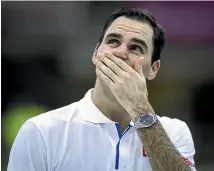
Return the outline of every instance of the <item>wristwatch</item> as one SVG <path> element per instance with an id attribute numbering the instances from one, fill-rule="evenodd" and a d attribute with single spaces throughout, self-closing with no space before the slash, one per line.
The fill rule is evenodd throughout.
<path id="1" fill-rule="evenodd" d="M 156 115 L 154 114 L 144 114 L 140 116 L 139 116 L 135 122 L 134 123 L 134 127 L 135 129 L 144 128 L 148 128 L 150 127 L 158 121 Z"/>

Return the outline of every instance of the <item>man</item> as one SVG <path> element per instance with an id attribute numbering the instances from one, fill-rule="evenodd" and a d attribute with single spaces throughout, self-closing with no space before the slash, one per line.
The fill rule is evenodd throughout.
<path id="1" fill-rule="evenodd" d="M 11 150 L 8 168 L 8 171 L 100 171 L 111 171 L 116 170 L 139 171 L 182 171 L 195 170 L 193 157 L 195 153 L 194 145 L 190 131 L 186 123 L 177 119 L 171 119 L 167 117 L 161 117 L 156 114 L 149 102 L 146 81 L 154 79 L 160 67 L 160 54 L 165 42 L 164 33 L 160 26 L 156 24 L 155 19 L 147 12 L 139 9 L 125 8 L 114 11 L 105 24 L 102 34 L 93 54 L 92 60 L 96 67 L 96 71 L 97 77 L 95 87 L 87 92 L 84 98 L 77 102 L 61 108 L 35 117 L 30 119 L 23 125 L 18 134 Z"/>

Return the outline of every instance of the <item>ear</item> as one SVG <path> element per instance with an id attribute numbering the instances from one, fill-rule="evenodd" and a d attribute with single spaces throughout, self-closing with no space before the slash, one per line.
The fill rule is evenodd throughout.
<path id="1" fill-rule="evenodd" d="M 151 67 L 147 78 L 149 80 L 153 80 L 156 76 L 159 70 L 160 66 L 160 60 L 158 60 L 154 62 Z"/>
<path id="2" fill-rule="evenodd" d="M 98 42 L 94 50 L 92 57 L 92 60 L 93 64 L 96 57 L 98 50 L 98 49 L 100 45 Z"/>

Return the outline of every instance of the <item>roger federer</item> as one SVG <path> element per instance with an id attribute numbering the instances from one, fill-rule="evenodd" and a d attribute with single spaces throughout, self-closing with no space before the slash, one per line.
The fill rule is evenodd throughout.
<path id="1" fill-rule="evenodd" d="M 165 42 L 165 34 L 161 26 L 157 24 L 154 17 L 144 10 L 131 8 L 122 8 L 113 12 L 106 22 L 101 36 L 93 54 L 92 60 L 96 67 L 96 73 L 97 77 L 95 87 L 87 92 L 83 99 L 64 107 L 40 115 L 30 119 L 22 126 L 13 144 L 9 159 L 8 171 L 112 171 L 116 170 L 133 171 L 183 171 L 196 170 L 194 164 L 194 156 L 195 152 L 193 140 L 189 129 L 186 123 L 178 119 L 173 119 L 162 116 L 163 114 L 156 113 L 149 102 L 146 82 L 155 78 L 160 67 L 160 54 Z"/>

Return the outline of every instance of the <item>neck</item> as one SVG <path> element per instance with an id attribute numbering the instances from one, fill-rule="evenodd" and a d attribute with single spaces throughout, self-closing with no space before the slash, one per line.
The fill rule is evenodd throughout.
<path id="1" fill-rule="evenodd" d="M 96 82 L 95 87 L 93 91 L 92 100 L 99 110 L 107 117 L 111 120 L 115 122 L 118 122 L 122 131 L 124 131 L 128 125 L 131 120 L 131 118 L 127 112 L 118 102 L 115 98 L 106 84 L 97 79 Z"/>

